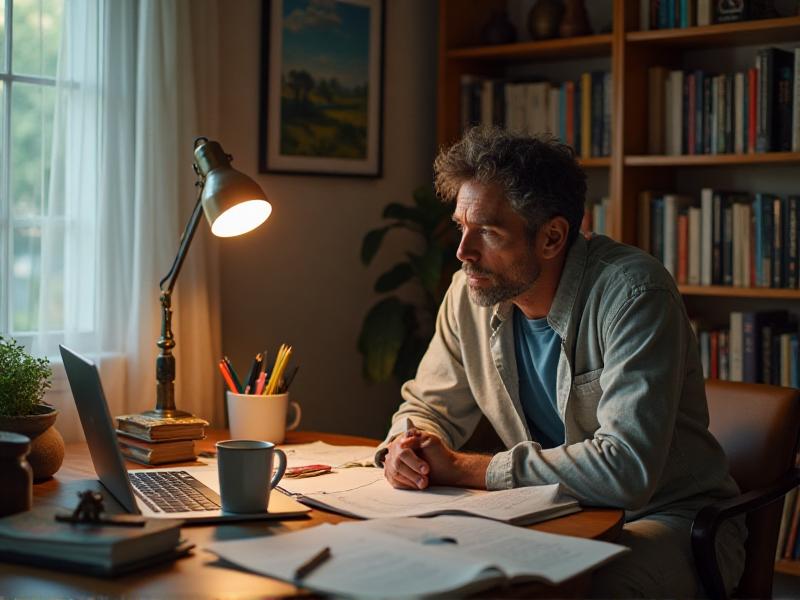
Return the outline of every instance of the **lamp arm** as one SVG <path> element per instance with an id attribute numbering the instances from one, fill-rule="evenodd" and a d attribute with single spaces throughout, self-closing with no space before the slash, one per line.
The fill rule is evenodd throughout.
<path id="1" fill-rule="evenodd" d="M 161 328 L 161 336 L 157 342 L 160 352 L 156 360 L 157 401 L 155 410 L 149 411 L 143 414 L 160 418 L 171 417 L 189 416 L 189 412 L 177 411 L 174 398 L 175 358 L 171 350 L 176 346 L 172 328 L 171 294 L 192 240 L 203 212 L 201 199 L 205 179 L 200 179 L 196 185 L 199 187 L 198 199 L 181 238 L 178 251 L 169 272 L 159 283 L 161 291 L 160 297 L 162 317 Z"/>
<path id="2" fill-rule="evenodd" d="M 199 188 L 197 201 L 190 217 L 186 225 L 180 241 L 179 248 L 169 271 L 159 283 L 160 289 L 168 294 L 171 294 L 180 271 L 186 255 L 203 213 L 201 198 L 204 184 L 204 182 L 200 181 L 196 184 Z M 169 282 L 165 290 L 164 282 Z"/>

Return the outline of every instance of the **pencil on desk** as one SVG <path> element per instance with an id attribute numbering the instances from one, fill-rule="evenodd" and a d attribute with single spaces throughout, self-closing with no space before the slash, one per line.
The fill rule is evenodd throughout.
<path id="1" fill-rule="evenodd" d="M 294 580 L 301 580 L 326 561 L 331 557 L 331 551 L 330 547 L 326 547 L 297 568 L 294 575 Z"/>

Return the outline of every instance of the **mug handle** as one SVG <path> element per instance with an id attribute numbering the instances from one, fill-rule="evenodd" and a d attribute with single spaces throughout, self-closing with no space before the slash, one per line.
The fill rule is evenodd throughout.
<path id="1" fill-rule="evenodd" d="M 285 472 L 287 464 L 287 459 L 285 453 L 281 449 L 275 448 L 274 451 L 275 454 L 278 458 L 278 466 L 270 482 L 270 489 L 274 489 L 283 476 Z"/>
<path id="2" fill-rule="evenodd" d="M 294 401 L 290 401 L 290 407 L 294 410 L 295 414 L 293 419 L 291 423 L 286 425 L 286 429 L 290 431 L 296 429 L 300 422 L 302 415 L 302 411 L 300 405 Z"/>

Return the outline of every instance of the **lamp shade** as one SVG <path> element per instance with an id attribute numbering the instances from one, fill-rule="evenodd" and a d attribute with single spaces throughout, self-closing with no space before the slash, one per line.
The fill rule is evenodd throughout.
<path id="1" fill-rule="evenodd" d="M 254 229 L 260 225 L 271 215 L 272 207 L 260 186 L 249 177 L 230 166 L 230 158 L 217 142 L 204 140 L 195 150 L 195 164 L 198 171 L 205 179 L 201 200 L 205 215 L 211 227 L 212 233 L 220 237 L 231 237 L 243 234 Z"/>

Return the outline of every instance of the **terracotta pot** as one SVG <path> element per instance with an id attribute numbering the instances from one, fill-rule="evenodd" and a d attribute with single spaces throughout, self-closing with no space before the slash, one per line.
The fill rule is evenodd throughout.
<path id="1" fill-rule="evenodd" d="M 31 450 L 27 459 L 33 471 L 34 481 L 40 481 L 50 478 L 61 466 L 65 452 L 65 445 L 62 437 L 53 425 L 58 415 L 58 410 L 51 406 L 38 404 L 31 415 L 15 417 L 0 416 L 0 430 L 9 431 L 25 435 L 31 439 Z"/>

